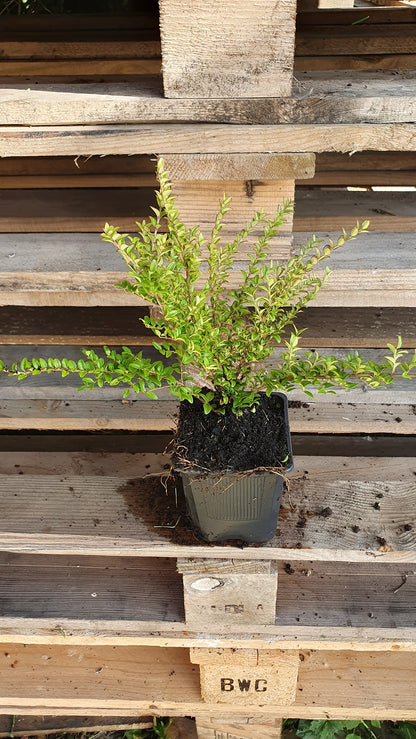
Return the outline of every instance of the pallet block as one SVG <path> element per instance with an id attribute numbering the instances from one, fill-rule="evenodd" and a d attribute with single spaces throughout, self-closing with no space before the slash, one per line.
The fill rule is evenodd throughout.
<path id="1" fill-rule="evenodd" d="M 276 3 L 271 3 L 267 0 L 259 0 L 254 4 L 248 0 L 218 3 L 211 0 L 195 0 L 184 15 L 181 0 L 160 0 L 160 22 L 163 68 L 163 80 L 165 95 L 169 98 L 226 98 L 230 95 L 238 97 L 274 97 L 290 95 L 293 65 L 296 5 L 290 0 L 280 0 Z"/>
<path id="2" fill-rule="evenodd" d="M 222 714 L 221 718 L 215 716 L 196 719 L 198 739 L 280 739 L 281 735 L 282 721 L 281 719 L 251 717 L 226 717 Z"/>
<path id="3" fill-rule="evenodd" d="M 247 705 L 257 704 L 264 705 L 289 705 L 295 701 L 300 659 L 298 651 L 288 650 L 282 651 L 278 650 L 228 649 L 214 649 L 192 648 L 190 654 L 191 661 L 200 665 L 201 694 L 204 701 L 212 703 Z"/>
<path id="4" fill-rule="evenodd" d="M 236 624 L 271 624 L 275 622 L 277 587 L 277 569 L 271 561 L 260 562 L 224 560 L 223 561 L 204 559 L 178 559 L 177 566 L 178 570 L 183 576 L 185 617 L 186 623 L 190 626 L 213 627 L 218 621 L 231 627 Z"/>

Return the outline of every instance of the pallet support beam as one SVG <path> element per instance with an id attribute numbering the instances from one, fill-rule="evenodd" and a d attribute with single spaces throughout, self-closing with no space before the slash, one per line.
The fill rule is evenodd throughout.
<path id="1" fill-rule="evenodd" d="M 198 739 L 281 739 L 282 720 L 272 718 L 247 716 L 243 717 L 234 716 L 230 717 L 224 716 L 220 718 L 216 717 L 210 717 L 196 718 L 197 735 Z"/>

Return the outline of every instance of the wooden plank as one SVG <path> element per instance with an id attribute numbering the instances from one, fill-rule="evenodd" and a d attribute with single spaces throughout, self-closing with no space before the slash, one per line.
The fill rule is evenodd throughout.
<path id="1" fill-rule="evenodd" d="M 359 220 L 370 219 L 370 230 L 387 232 L 396 231 L 399 223 L 401 231 L 414 231 L 416 227 L 415 207 L 416 199 L 416 192 L 359 192 L 340 190 L 303 189 L 297 192 L 296 203 L 296 217 L 294 227 L 297 231 L 321 232 L 328 230 L 342 229 L 349 222 Z M 325 198 L 325 212 L 320 215 L 319 210 Z"/>
<path id="2" fill-rule="evenodd" d="M 280 0 L 273 6 L 266 0 L 258 0 L 254 8 L 250 2 L 232 2 L 219 8 L 217 3 L 207 3 L 202 0 L 194 0 L 187 13 L 186 24 L 184 28 L 183 7 L 180 0 L 160 0 L 160 25 L 162 48 L 164 91 L 167 98 L 225 98 L 229 95 L 240 97 L 290 96 L 293 62 L 296 6 L 288 0 Z M 218 13 L 222 10 L 222 22 L 218 25 Z M 221 54 L 217 54 L 220 46 Z"/>
<path id="3" fill-rule="evenodd" d="M 149 713 L 163 715 L 218 715 L 218 705 L 201 702 L 199 695 L 198 674 L 191 664 L 186 650 L 153 648 L 111 647 L 78 648 L 10 645 L 5 644 L 1 649 L 7 656 L 2 661 L 2 670 L 5 687 L 1 700 L 4 714 L 60 714 L 109 715 L 122 708 L 138 715 Z M 303 654 L 296 700 L 292 706 L 250 706 L 250 713 L 273 717 L 286 715 L 314 718 L 347 718 L 414 719 L 413 681 L 415 668 L 413 655 L 387 653 L 373 654 L 316 652 Z M 241 716 L 241 705 L 228 705 L 227 715 Z M 33 690 L 33 670 L 37 676 L 37 685 L 41 687 L 41 696 Z M 389 674 L 389 681 L 381 680 L 379 676 Z"/>
<path id="4" fill-rule="evenodd" d="M 0 334 L 0 345 L 25 345 L 24 352 L 34 353 L 30 346 L 59 345 L 85 346 L 112 345 L 147 346 L 152 344 L 153 334 L 143 326 L 140 320 L 147 314 L 147 308 L 117 307 L 82 308 L 68 307 L 52 311 L 48 308 L 21 306 L 18 311 L 11 306 L 2 306 L 0 310 L 0 324 L 4 333 Z M 401 334 L 404 348 L 413 348 L 416 344 L 416 314 L 412 307 L 390 308 L 350 308 L 347 313 L 343 308 L 335 307 L 328 312 L 325 308 L 308 307 L 304 310 L 298 320 L 298 328 L 304 331 L 300 338 L 301 345 L 308 348 L 327 347 L 345 347 L 348 343 L 358 348 L 368 347 L 381 348 L 396 340 L 397 334 Z"/>
<path id="5" fill-rule="evenodd" d="M 80 188 L 68 190 L 11 190 L 4 193 L 0 205 L 0 230 L 4 233 L 18 233 L 39 232 L 43 233 L 76 231 L 98 233 L 103 230 L 105 222 L 116 223 L 123 231 L 136 232 L 138 220 L 148 217 L 151 208 L 156 202 L 153 190 L 140 186 L 136 188 L 109 189 L 90 191 Z M 225 191 L 232 199 L 232 208 L 223 229 L 233 235 L 253 216 L 254 212 L 262 207 L 268 212 L 275 212 L 277 204 L 285 199 L 294 200 L 294 179 L 288 180 L 242 181 L 174 182 L 172 187 L 180 217 L 188 224 L 195 223 L 213 225 L 220 201 Z M 289 216 L 282 230 L 283 234 L 291 231 L 291 216 Z M 73 220 L 76 213 L 76 224 Z"/>
<path id="6" fill-rule="evenodd" d="M 300 649 L 330 652 L 334 651 L 365 652 L 399 652 L 403 654 L 416 651 L 415 628 L 355 628 L 344 626 L 335 628 L 326 626 L 324 635 L 322 627 L 287 626 L 281 627 L 260 627 L 239 631 L 219 631 L 214 633 L 184 628 L 184 624 L 114 620 L 61 619 L 56 623 L 57 619 L 7 619 L 1 618 L 0 623 L 0 632 L 3 640 L 10 644 L 38 644 L 76 646 L 113 646 L 203 648 L 212 647 L 213 641 L 218 648 L 224 648 L 247 649 Z"/>
<path id="7" fill-rule="evenodd" d="M 136 221 L 141 218 L 141 214 L 148 215 L 151 205 L 155 204 L 154 192 L 146 188 L 140 187 L 132 189 L 117 189 L 99 190 L 95 195 L 81 188 L 55 191 L 23 190 L 13 190 L 5 192 L 1 200 L 0 209 L 0 228 L 5 232 L 13 233 L 35 231 L 46 233 L 53 231 L 72 231 L 74 227 L 74 214 L 76 213 L 76 229 L 83 232 L 94 232 L 98 234 L 102 231 L 105 221 L 118 223 L 123 230 L 136 231 Z M 22 209 L 22 199 L 25 205 Z"/>
<path id="8" fill-rule="evenodd" d="M 175 197 L 175 205 L 182 220 L 187 224 L 198 223 L 203 227 L 207 224 L 211 227 L 215 220 L 219 205 L 219 200 L 225 192 L 232 200 L 231 209 L 225 220 L 223 232 L 226 238 L 233 237 L 244 224 L 251 220 L 254 213 L 262 208 L 268 213 L 275 212 L 277 203 L 282 203 L 285 199 L 293 202 L 295 194 L 295 184 L 294 179 L 281 180 L 258 180 L 250 179 L 243 181 L 195 181 L 187 182 L 173 181 L 172 186 L 172 192 Z M 278 248 L 281 237 L 286 238 L 291 233 L 293 224 L 293 216 L 289 214 L 280 230 L 280 234 L 271 241 L 271 255 L 275 253 L 275 249 L 281 253 L 286 245 L 286 257 L 290 256 L 290 246 L 287 239 L 282 249 Z M 253 232 L 251 239 L 255 239 L 264 233 L 260 227 Z"/>
<path id="9" fill-rule="evenodd" d="M 88 77 L 112 75 L 156 75 L 160 73 L 161 63 L 159 58 L 147 58 L 141 59 L 99 59 L 41 60 L 37 61 L 17 60 L 0 60 L 0 76 L 5 77 L 16 77 L 28 75 L 35 77 L 75 77 L 81 75 Z"/>
<path id="10" fill-rule="evenodd" d="M 150 717 L 142 717 L 138 718 L 118 716 L 104 718 L 99 721 L 93 717 L 69 717 L 61 716 L 57 717 L 15 716 L 8 716 L 2 715 L 0 719 L 0 737 L 7 739 L 10 735 L 10 731 L 13 723 L 13 734 L 17 737 L 24 737 L 30 735 L 45 736 L 62 732 L 71 733 L 112 731 L 142 729 L 151 728 L 153 723 Z"/>
<path id="11" fill-rule="evenodd" d="M 386 187 L 390 186 L 403 188 L 404 187 L 416 187 L 416 173 L 412 169 L 396 171 L 376 169 L 378 170 L 353 170 L 325 171 L 316 173 L 314 177 L 306 184 L 317 186 L 327 186 L 362 187 L 370 189 L 375 186 L 382 186 Z M 302 186 L 302 181 L 297 181 L 296 186 Z"/>
<path id="12" fill-rule="evenodd" d="M 42 62 L 63 60 L 68 61 L 77 58 L 82 65 L 86 59 L 101 60 L 129 59 L 133 60 L 157 58 L 161 55 L 160 43 L 157 34 L 149 31 L 125 30 L 114 39 L 114 34 L 108 32 L 88 33 L 85 39 L 85 31 L 80 31 L 80 38 L 68 37 L 68 33 L 56 32 L 52 40 L 47 34 L 43 37 L 18 34 L 18 38 L 13 38 L 11 34 L 0 40 L 2 53 L 1 62 L 16 60 L 21 62 L 24 74 L 24 64 L 36 61 Z M 47 74 L 58 75 L 59 65 L 56 71 L 52 70 Z M 28 72 L 31 68 L 29 63 Z M 3 70 L 2 64 L 0 70 Z"/>
<path id="13" fill-rule="evenodd" d="M 328 154 L 322 153 L 316 157 L 316 173 L 308 185 L 330 185 L 365 186 L 369 188 L 375 186 L 415 186 L 416 180 L 416 161 L 411 151 L 404 154 L 390 152 L 358 152 L 352 155 Z"/>
<path id="14" fill-rule="evenodd" d="M 29 345 L 52 345 L 63 344 L 75 346 L 110 344 L 115 345 L 146 346 L 152 344 L 153 336 L 138 320 L 146 314 L 145 308 L 102 307 L 98 309 L 72 308 L 51 311 L 47 308 L 34 308 L 22 306 L 18 312 L 10 306 L 2 306 L 0 310 L 0 324 L 6 333 L 0 334 L 0 345 L 26 345 L 25 351 L 33 352 Z M 384 347 L 387 342 L 392 343 L 400 332 L 405 347 L 412 348 L 416 341 L 416 318 L 413 308 L 369 309 L 350 308 L 347 315 L 344 309 L 332 309 L 329 314 L 325 309 L 311 307 L 304 310 L 298 322 L 299 328 L 305 330 L 301 337 L 301 344 L 305 347 L 342 347 L 349 343 L 359 347 Z M 33 333 L 41 330 L 41 334 Z"/>
<path id="15" fill-rule="evenodd" d="M 120 289 L 114 288 L 115 284 L 125 277 L 124 273 L 109 273 L 92 278 L 91 273 L 75 273 L 68 272 L 56 273 L 53 277 L 51 272 L 38 273 L 33 276 L 25 273 L 0 273 L 0 296 L 3 304 L 10 305 L 37 306 L 140 306 L 145 304 L 133 295 L 125 295 Z M 371 274 L 368 269 L 356 270 L 354 288 L 351 287 L 351 269 L 344 269 L 339 269 L 330 284 L 326 285 L 315 301 L 315 305 L 323 306 L 384 307 L 415 306 L 416 271 L 412 269 L 399 271 L 378 269 L 376 274 Z M 238 283 L 239 273 L 229 283 L 231 288 L 236 287 Z M 94 289 L 90 288 L 94 278 Z"/>
<path id="16" fill-rule="evenodd" d="M 9 455 L 16 452 L 21 455 L 52 451 L 56 454 L 65 453 L 64 460 L 68 454 L 84 453 L 98 453 L 111 456 L 116 453 L 136 454 L 140 453 L 161 454 L 172 440 L 172 433 L 158 432 L 154 434 L 136 432 L 131 434 L 123 432 L 96 434 L 78 432 L 77 434 L 53 433 L 40 434 L 20 433 L 2 434 L 1 449 Z M 334 456 L 371 457 L 396 456 L 402 458 L 414 456 L 414 446 L 412 437 L 400 435 L 394 436 L 388 434 L 377 436 L 347 434 L 327 435 L 292 434 L 292 446 L 296 455 Z"/>
<path id="17" fill-rule="evenodd" d="M 55 396 L 59 389 L 47 394 L 53 396 L 44 400 L 28 398 L 23 392 L 24 406 L 20 400 L 5 399 L 1 401 L 0 429 L 11 431 L 22 430 L 89 431 L 117 430 L 132 431 L 160 431 L 171 432 L 174 424 L 170 417 L 178 409 L 175 401 L 158 401 L 151 407 L 145 400 L 137 407 L 138 401 L 132 400 L 129 405 L 121 405 L 120 401 L 92 401 L 86 398 L 82 400 L 58 400 Z M 412 434 L 415 427 L 414 412 L 407 402 L 398 403 L 393 406 L 389 403 L 372 405 L 367 409 L 363 404 L 327 402 L 324 406 L 309 405 L 307 414 L 293 410 L 291 424 L 293 433 L 313 433 L 322 434 L 339 433 L 370 434 L 385 433 L 401 435 Z"/>
<path id="18" fill-rule="evenodd" d="M 397 54 L 393 54 L 380 55 L 372 54 L 355 56 L 347 55 L 309 55 L 295 57 L 294 69 L 296 72 L 331 71 L 339 70 L 352 71 L 393 70 L 397 69 L 406 70 L 416 70 L 416 55 Z"/>
<path id="19" fill-rule="evenodd" d="M 0 177 L 16 176 L 22 180 L 26 177 L 69 177 L 78 176 L 82 187 L 83 176 L 100 175 L 104 178 L 108 176 L 127 175 L 153 176 L 156 183 L 155 169 L 156 165 L 154 158 L 144 155 L 113 156 L 109 155 L 104 157 L 32 157 L 20 157 L 0 159 Z M 389 161 L 388 168 L 394 168 L 394 160 Z M 404 160 L 402 166 L 397 168 L 405 168 Z M 397 162 L 401 162 L 399 153 Z"/>
<path id="20" fill-rule="evenodd" d="M 44 79 L 40 90 L 35 78 L 25 81 L 0 79 L 0 96 L 3 125 L 21 125 L 129 124 L 150 121 L 190 122 L 248 124 L 322 124 L 405 123 L 416 120 L 416 109 L 413 76 L 409 71 L 401 72 L 396 69 L 390 71 L 346 72 L 301 72 L 295 77 L 292 98 L 237 98 L 230 95 L 228 99 L 214 100 L 200 99 L 197 106 L 189 99 L 174 100 L 163 98 L 159 77 L 140 77 L 133 81 L 80 82 L 79 79 L 63 84 Z M 161 142 L 148 151 L 167 151 Z M 289 147 L 281 147 L 278 151 L 293 151 L 294 138 Z M 131 154 L 136 149 L 131 145 L 125 152 Z M 190 152 L 188 146 L 174 152 Z M 229 146 L 221 151 L 225 153 L 233 151 Z M 277 151 L 273 145 L 264 151 Z M 317 151 L 315 145 L 305 151 Z M 203 153 L 200 146 L 193 153 Z M 258 145 L 251 152 L 260 152 Z M 46 147 L 42 153 L 49 153 Z M 352 146 L 351 151 L 360 147 Z"/>
<path id="21" fill-rule="evenodd" d="M 296 40 L 296 53 L 300 56 L 317 56 L 317 40 L 322 41 L 322 45 L 319 49 L 319 54 L 323 56 L 342 55 L 354 56 L 359 55 L 384 55 L 401 53 L 399 55 L 416 54 L 415 30 L 416 24 L 375 24 L 361 23 L 356 25 L 337 25 L 333 26 L 320 24 L 317 28 L 310 27 L 298 33 Z"/>
<path id="22" fill-rule="evenodd" d="M 347 172 L 360 170 L 365 171 L 396 171 L 401 172 L 405 170 L 416 171 L 416 156 L 414 152 L 356 152 L 351 155 L 332 153 L 322 153 L 316 156 L 316 172 L 338 172 L 340 169 Z M 122 159 L 113 158 L 113 161 L 125 161 Z M 94 157 L 91 162 L 95 162 Z M 9 160 L 4 160 L 5 164 Z"/>
<path id="23" fill-rule="evenodd" d="M 377 632 L 379 627 L 398 628 L 412 628 L 414 623 L 412 616 L 413 590 L 416 584 L 413 573 L 410 567 L 383 564 L 363 565 L 348 563 L 311 563 L 306 567 L 304 562 L 279 563 L 279 587 L 276 617 L 276 624 L 283 629 L 289 626 L 299 626 L 299 637 L 303 638 L 302 630 L 306 625 L 324 629 L 336 626 L 347 628 L 354 627 L 368 628 L 371 623 Z M 321 637 L 326 636 L 325 629 Z"/>
<path id="24" fill-rule="evenodd" d="M 229 155 L 223 154 L 199 156 L 178 155 L 164 157 L 165 165 L 171 180 L 251 180 L 285 180 L 297 177 L 300 181 L 314 176 L 314 154 L 249 154 Z M 158 187 L 155 173 L 130 172 L 113 174 L 107 171 L 103 173 L 87 172 L 77 168 L 74 160 L 69 159 L 67 166 L 70 173 L 64 174 L 55 174 L 54 163 L 47 156 L 48 174 L 29 174 L 27 170 L 36 170 L 36 160 L 23 159 L 25 167 L 15 165 L 20 174 L 15 174 L 7 159 L 0 161 L 0 188 L 5 189 L 57 188 L 80 187 L 103 187 L 107 188 L 124 187 Z M 3 175 L 1 170 L 6 170 L 7 174 Z M 128 157 L 120 157 L 124 162 Z M 92 161 L 97 161 L 97 157 L 93 157 Z"/>
<path id="25" fill-rule="evenodd" d="M 1 555 L 2 569 L 0 580 L 0 590 L 2 601 L 2 618 L 17 622 L 21 619 L 46 619 L 59 623 L 61 619 L 80 620 L 153 621 L 168 622 L 183 622 L 184 618 L 182 581 L 176 572 L 174 560 L 157 558 L 109 558 L 85 557 L 77 558 L 41 556 L 36 558 L 10 554 Z"/>
<path id="26" fill-rule="evenodd" d="M 0 228 L 3 233 L 53 233 L 59 231 L 70 233 L 75 231 L 100 233 L 105 222 L 116 223 L 122 230 L 137 232 L 136 221 L 146 217 L 155 201 L 153 190 L 143 187 L 89 191 L 82 188 L 65 191 L 13 190 L 4 194 L 0 206 Z M 300 232 L 323 232 L 339 230 L 359 220 L 370 219 L 370 230 L 388 232 L 416 231 L 415 192 L 392 192 L 303 189 L 297 190 L 294 229 Z M 284 198 L 294 200 L 294 180 L 248 181 L 173 182 L 173 190 L 179 211 L 186 224 L 213 224 L 220 197 L 225 193 L 232 198 L 232 208 L 226 222 L 227 229 L 238 228 L 261 206 L 270 214 Z M 289 216 L 281 233 L 291 231 L 291 220 Z M 324 200 L 325 212 L 319 215 Z"/>
<path id="27" fill-rule="evenodd" d="M 137 296 L 127 294 L 115 285 L 126 277 L 116 251 L 102 246 L 99 236 L 83 234 L 42 234 L 23 234 L 18 237 L 9 235 L 0 236 L 0 297 L 3 305 L 50 306 L 134 306 L 139 310 L 143 303 Z M 314 301 L 314 307 L 332 306 L 338 308 L 344 305 L 356 308 L 414 306 L 416 298 L 416 263 L 410 232 L 395 232 L 387 230 L 385 234 L 376 231 L 362 236 L 332 256 L 330 262 L 333 273 Z M 344 220 L 337 216 L 336 200 L 342 209 L 343 190 L 330 203 L 333 212 L 332 221 L 346 227 L 352 227 L 357 219 L 374 215 L 380 226 L 385 222 L 391 226 L 397 217 L 390 214 L 393 209 L 384 214 L 373 214 L 371 205 L 377 206 L 377 193 L 369 194 L 375 197 L 360 208 L 361 196 L 368 193 L 357 193 L 357 202 L 351 198 L 349 211 L 344 207 Z M 314 225 L 322 225 L 323 217 L 315 214 L 323 211 L 321 203 L 315 212 L 307 201 L 303 220 L 308 232 L 297 232 L 298 220 L 295 214 L 295 249 L 310 237 Z M 274 258 L 286 257 L 287 243 L 283 236 L 274 243 Z M 409 228 L 413 219 L 411 198 L 399 205 L 401 213 L 408 213 L 407 224 Z M 337 232 L 316 232 L 320 239 L 337 238 Z M 244 269 L 244 260 L 251 247 L 247 245 L 239 265 Z M 230 285 L 236 286 L 240 277 L 237 271 L 230 281 Z M 61 249 L 55 249 L 56 243 L 60 243 Z M 75 264 L 79 271 L 72 271 Z M 121 224 L 118 217 L 115 222 Z"/>
<path id="28" fill-rule="evenodd" d="M 40 189 L 62 189 L 86 187 L 95 188 L 104 188 L 108 189 L 115 188 L 152 187 L 157 189 L 157 182 L 155 177 L 151 175 L 131 175 L 133 174 L 102 175 L 87 174 L 80 177 L 79 175 L 45 176 L 10 176 L 0 177 L 0 190 L 7 190 Z"/>
<path id="29" fill-rule="evenodd" d="M 137 477 L 140 467 L 133 478 L 121 470 L 115 477 L 115 471 L 87 474 L 86 460 L 78 474 L 55 475 L 54 460 L 49 458 L 49 473 L 25 473 L 25 467 L 14 467 L 13 473 L 1 475 L 2 524 L 1 545 L 3 550 L 26 553 L 89 554 L 117 556 L 230 557 L 234 559 L 275 559 L 303 561 L 343 561 L 375 563 L 386 562 L 414 562 L 416 549 L 414 516 L 416 488 L 414 480 L 414 458 L 336 458 L 311 457 L 296 459 L 296 471 L 292 473 L 290 487 L 283 497 L 278 536 L 265 547 L 229 548 L 175 544 L 162 537 L 156 529 L 148 530 L 129 505 L 123 490 L 141 489 Z M 324 509 L 330 509 L 330 515 L 320 515 Z M 166 463 L 166 458 L 161 458 L 159 468 Z M 36 494 L 41 488 L 42 496 Z"/>
<path id="30" fill-rule="evenodd" d="M 3 15 L 2 20 L 2 31 L 10 35 L 37 33 L 44 37 L 47 33 L 54 34 L 64 32 L 70 34 L 84 32 L 95 32 L 99 30 L 110 32 L 135 29 L 139 31 L 143 29 L 154 29 L 158 27 L 157 16 L 157 4 L 151 0 L 147 0 L 141 3 L 140 11 L 132 13 L 115 15 L 97 14 L 24 14 L 19 16 Z"/>
<path id="31" fill-rule="evenodd" d="M 365 25 L 369 26 L 375 23 L 380 24 L 402 23 L 407 24 L 416 21 L 415 8 L 408 6 L 403 6 L 399 8 L 385 7 L 357 7 L 350 9 L 319 9 L 318 12 L 314 11 L 301 11 L 298 16 L 297 21 L 300 29 L 321 25 L 342 25 L 347 26 L 366 17 Z"/>
<path id="32" fill-rule="evenodd" d="M 309 152 L 334 151 L 346 152 L 360 150 L 415 151 L 415 125 L 397 123 L 392 126 L 383 124 L 371 125 L 334 124 L 263 126 L 233 126 L 194 124 L 164 124 L 81 126 L 56 127 L 52 126 L 13 127 L 2 126 L 0 138 L 0 156 L 84 155 L 135 154 L 163 151 L 167 153 L 246 153 L 276 151 Z"/>

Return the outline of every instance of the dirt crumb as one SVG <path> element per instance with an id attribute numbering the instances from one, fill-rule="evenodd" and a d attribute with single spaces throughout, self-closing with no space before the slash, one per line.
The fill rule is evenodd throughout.
<path id="1" fill-rule="evenodd" d="M 329 507 L 325 507 L 319 512 L 319 516 L 324 517 L 322 518 L 327 518 L 331 516 L 333 512 L 331 508 Z"/>

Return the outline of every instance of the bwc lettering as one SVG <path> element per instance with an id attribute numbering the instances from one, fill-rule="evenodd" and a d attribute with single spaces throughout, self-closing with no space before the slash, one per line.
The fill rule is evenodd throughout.
<path id="1" fill-rule="evenodd" d="M 242 692 L 249 692 L 251 687 L 255 690 L 254 691 L 259 693 L 267 691 L 267 679 L 255 679 L 257 680 L 245 679 L 221 678 L 221 692 L 231 692 L 235 690 Z"/>

